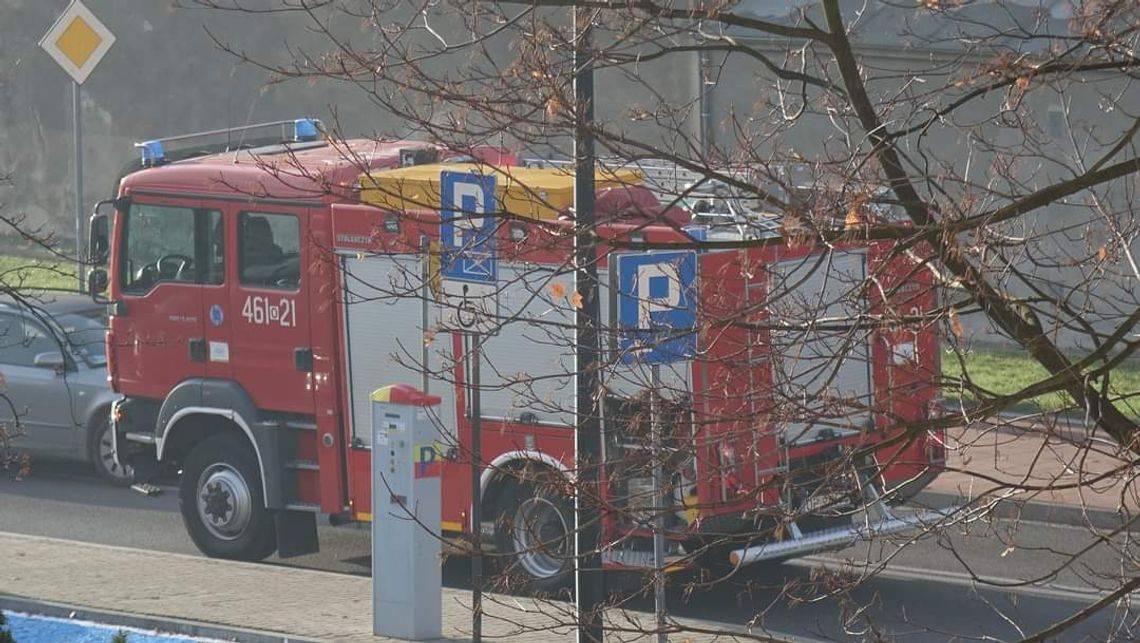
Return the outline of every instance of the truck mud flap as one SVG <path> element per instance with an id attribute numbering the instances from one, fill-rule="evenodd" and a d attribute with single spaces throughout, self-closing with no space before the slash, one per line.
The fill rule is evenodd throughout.
<path id="1" fill-rule="evenodd" d="M 316 514 L 308 511 L 286 510 L 277 510 L 275 514 L 278 553 L 281 558 L 287 558 L 319 552 L 319 539 L 318 541 Z"/>

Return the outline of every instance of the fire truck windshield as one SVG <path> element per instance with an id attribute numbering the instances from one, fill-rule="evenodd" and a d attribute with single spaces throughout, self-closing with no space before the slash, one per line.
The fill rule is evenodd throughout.
<path id="1" fill-rule="evenodd" d="M 217 211 L 174 206 L 161 206 L 135 203 L 130 207 L 123 231 L 123 250 L 120 273 L 123 292 L 130 294 L 143 294 L 160 282 L 169 281 L 208 283 L 222 283 L 224 273 L 223 266 L 221 213 Z"/>

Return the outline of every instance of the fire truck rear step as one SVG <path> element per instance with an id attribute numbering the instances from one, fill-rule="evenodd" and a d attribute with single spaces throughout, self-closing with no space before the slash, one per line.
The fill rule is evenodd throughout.
<path id="1" fill-rule="evenodd" d="M 289 510 L 316 513 L 320 513 L 320 505 L 316 503 L 295 502 L 293 503 L 289 503 L 285 505 L 285 509 Z"/>
<path id="2" fill-rule="evenodd" d="M 274 429 L 279 429 L 299 431 L 317 431 L 317 426 L 315 421 L 307 419 L 289 419 L 285 420 L 273 419 L 268 419 L 257 423 L 258 426 Z"/>

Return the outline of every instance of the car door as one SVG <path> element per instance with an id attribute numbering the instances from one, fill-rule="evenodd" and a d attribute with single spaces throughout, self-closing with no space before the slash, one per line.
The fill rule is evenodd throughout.
<path id="1" fill-rule="evenodd" d="M 65 366 L 37 365 L 37 356 L 55 355 L 57 359 L 62 358 L 61 339 L 49 333 L 43 325 L 19 312 L 0 313 L 0 374 L 3 378 L 2 399 L 0 399 L 0 420 L 12 427 L 18 422 L 22 434 L 14 443 L 26 449 L 68 456 L 75 455 L 75 432 L 82 428 L 76 423 L 68 376 L 73 362 L 67 360 Z"/>
<path id="2" fill-rule="evenodd" d="M 308 263 L 307 231 L 308 221 L 305 210 L 276 207 L 253 210 L 235 208 L 230 214 L 236 223 L 237 279 L 231 290 L 230 363 L 233 374 L 261 409 L 306 414 L 314 413 L 314 389 L 309 317 L 309 289 L 311 281 L 303 269 Z"/>
<path id="3" fill-rule="evenodd" d="M 120 389 L 132 395 L 162 399 L 181 381 L 187 378 L 205 376 L 208 353 L 203 292 L 203 283 L 213 283 L 217 278 L 210 241 L 222 213 L 195 200 L 171 199 L 160 203 L 132 202 L 119 233 L 122 246 L 117 273 L 117 302 L 110 320 L 112 348 L 116 353 L 116 372 Z"/>

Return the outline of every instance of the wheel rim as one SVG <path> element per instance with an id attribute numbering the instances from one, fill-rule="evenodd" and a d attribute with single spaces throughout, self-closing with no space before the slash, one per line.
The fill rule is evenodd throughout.
<path id="1" fill-rule="evenodd" d="M 104 427 L 98 439 L 98 464 L 107 475 L 117 480 L 127 480 L 133 476 L 133 468 L 128 465 L 119 465 L 115 460 L 116 452 L 110 425 L 104 423 Z"/>
<path id="2" fill-rule="evenodd" d="M 233 540 L 241 536 L 249 525 L 252 515 L 252 497 L 245 480 L 237 470 L 225 463 L 215 463 L 206 469 L 199 478 L 198 484 L 197 503 L 198 513 L 204 525 L 215 537 L 225 540 Z"/>
<path id="3" fill-rule="evenodd" d="M 568 545 L 570 531 L 561 512 L 553 502 L 545 498 L 529 498 L 520 505 L 514 516 L 513 539 L 518 564 L 532 577 L 543 579 L 552 577 L 562 571 L 569 557 Z"/>

